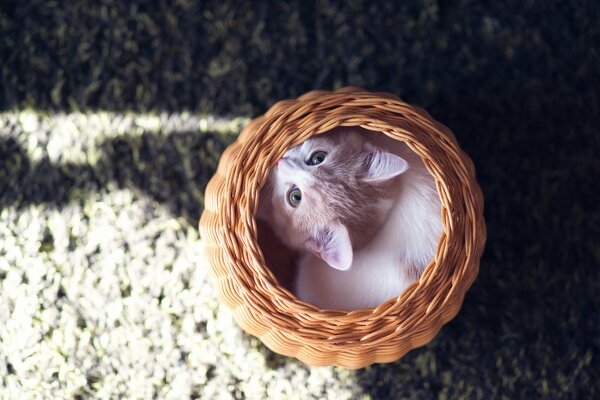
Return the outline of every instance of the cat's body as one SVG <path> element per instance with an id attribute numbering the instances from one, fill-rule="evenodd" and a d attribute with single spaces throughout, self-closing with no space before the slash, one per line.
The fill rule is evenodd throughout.
<path id="1" fill-rule="evenodd" d="M 441 230 L 440 203 L 434 180 L 418 156 L 403 143 L 388 138 L 381 134 L 366 133 L 358 128 L 337 128 L 334 132 L 311 138 L 299 147 L 289 150 L 270 176 L 268 187 L 264 194 L 273 209 L 260 213 L 289 247 L 302 251 L 294 291 L 298 298 L 323 308 L 355 309 L 375 306 L 401 294 L 404 289 L 418 278 L 434 255 Z M 310 165 L 315 155 L 319 165 Z M 301 194 L 297 203 L 294 195 Z"/>

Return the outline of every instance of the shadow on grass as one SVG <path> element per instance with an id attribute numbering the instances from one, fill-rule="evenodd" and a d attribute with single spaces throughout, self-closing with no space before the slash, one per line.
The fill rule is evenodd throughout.
<path id="1" fill-rule="evenodd" d="M 32 161 L 21 146 L 12 138 L 0 138 L 0 184 L 2 188 L 0 194 L 0 208 L 15 205 L 20 208 L 33 204 L 45 204 L 52 207 L 61 207 L 69 202 L 85 198 L 88 193 L 101 191 L 108 185 L 113 184 L 120 188 L 136 188 L 168 207 L 174 215 L 184 217 L 191 225 L 196 226 L 203 209 L 205 187 L 215 171 L 221 154 L 225 147 L 234 140 L 234 136 L 220 133 L 173 132 L 169 134 L 144 133 L 140 136 L 120 136 L 103 142 L 100 147 L 101 156 L 95 165 L 70 163 L 53 164 L 45 154 L 40 160 Z"/>

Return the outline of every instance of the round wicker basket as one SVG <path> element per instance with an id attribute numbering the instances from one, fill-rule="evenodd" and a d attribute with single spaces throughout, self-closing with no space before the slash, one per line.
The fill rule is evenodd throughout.
<path id="1" fill-rule="evenodd" d="M 476 181 L 473 163 L 460 149 L 453 134 L 423 110 L 409 105 L 390 94 L 369 92 L 359 88 L 349 87 L 333 91 L 312 91 L 296 99 L 277 102 L 265 115 L 257 118 L 247 125 L 237 140 L 224 151 L 216 173 L 207 186 L 205 208 L 200 221 L 201 234 L 205 244 L 205 253 L 218 286 L 221 301 L 233 310 L 236 321 L 249 333 L 258 337 L 272 350 L 283 355 L 296 357 L 309 365 L 335 365 L 353 369 L 371 364 L 395 361 L 412 349 L 424 345 L 434 337 L 443 325 L 458 313 L 465 294 L 476 278 L 486 236 L 482 193 Z M 310 137 L 330 130 L 339 126 L 358 126 L 403 141 L 421 157 L 435 179 L 442 206 L 443 232 L 439 240 L 436 255 L 419 280 L 408 287 L 402 295 L 375 308 L 348 311 L 319 309 L 297 299 L 287 288 L 294 273 L 294 254 L 287 250 L 268 229 L 258 224 L 255 218 L 260 191 L 272 167 L 285 151 Z"/>

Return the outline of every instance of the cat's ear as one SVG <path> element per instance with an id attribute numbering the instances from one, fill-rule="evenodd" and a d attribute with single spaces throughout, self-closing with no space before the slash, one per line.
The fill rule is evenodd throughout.
<path id="1" fill-rule="evenodd" d="M 325 228 L 319 229 L 315 235 L 306 242 L 308 248 L 316 255 L 320 257 L 332 267 L 336 269 L 344 271 L 349 269 L 352 263 L 353 257 L 353 252 L 349 234 L 347 228 L 343 225 L 336 222 Z"/>
<path id="2" fill-rule="evenodd" d="M 366 160 L 366 170 L 363 179 L 369 182 L 375 182 L 390 179 L 404 172 L 408 169 L 408 164 L 406 160 L 394 154 L 385 151 L 369 144 L 367 147 L 368 154 Z"/>

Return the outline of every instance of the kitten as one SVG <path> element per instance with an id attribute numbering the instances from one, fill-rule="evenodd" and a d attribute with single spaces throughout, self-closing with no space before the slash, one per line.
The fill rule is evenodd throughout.
<path id="1" fill-rule="evenodd" d="M 358 127 L 344 127 L 313 137 L 296 147 L 289 149 L 273 169 L 262 193 L 258 217 L 266 220 L 285 244 L 303 254 L 299 262 L 294 291 L 298 298 L 322 308 L 353 309 L 376 306 L 401 294 L 404 289 L 418 278 L 434 255 L 441 230 L 440 202 L 434 180 L 419 157 L 403 143 L 379 134 L 368 133 Z"/>

